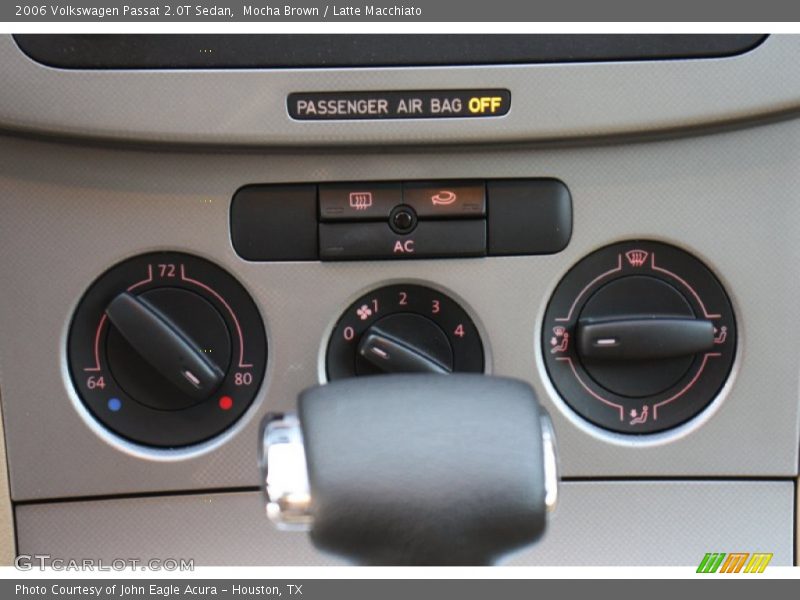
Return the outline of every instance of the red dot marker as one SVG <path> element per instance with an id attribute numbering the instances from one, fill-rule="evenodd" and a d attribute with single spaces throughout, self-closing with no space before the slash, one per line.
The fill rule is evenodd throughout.
<path id="1" fill-rule="evenodd" d="M 233 406 L 233 399 L 229 396 L 222 396 L 219 400 L 219 407 L 223 410 L 230 410 Z"/>

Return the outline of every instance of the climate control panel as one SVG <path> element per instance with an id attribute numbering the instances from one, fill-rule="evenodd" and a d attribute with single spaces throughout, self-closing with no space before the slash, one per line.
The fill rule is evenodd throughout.
<path id="1" fill-rule="evenodd" d="M 267 346 L 263 322 L 253 299 L 232 275 L 205 259 L 179 252 L 157 252 L 134 257 L 108 270 L 91 285 L 74 314 L 68 338 L 68 368 L 80 399 L 96 420 L 109 430 L 130 441 L 153 447 L 174 448 L 200 443 L 222 433 L 238 420 L 252 403 L 265 375 Z M 607 246 L 580 260 L 557 285 L 545 312 L 540 345 L 547 373 L 568 408 L 596 426 L 619 433 L 648 434 L 675 428 L 701 412 L 716 396 L 728 378 L 736 352 L 736 322 L 728 296 L 713 273 L 696 258 L 676 247 L 652 241 L 630 241 Z M 395 283 L 363 294 L 344 311 L 333 327 L 325 349 L 325 376 L 329 380 L 386 373 L 484 373 L 485 349 L 475 321 L 461 304 L 440 290 L 414 283 Z M 482 195 L 475 193 L 476 210 L 482 213 Z M 394 207 L 383 215 L 391 219 L 397 212 Z"/>

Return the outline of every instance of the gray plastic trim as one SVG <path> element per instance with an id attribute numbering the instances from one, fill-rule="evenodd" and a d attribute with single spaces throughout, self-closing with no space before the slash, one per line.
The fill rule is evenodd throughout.
<path id="1" fill-rule="evenodd" d="M 800 109 L 800 72 L 795 65 L 800 50 L 800 35 L 775 35 L 748 53 L 730 58 L 633 62 L 377 69 L 189 70 L 67 70 L 45 67 L 23 54 L 10 35 L 0 36 L 0 78 L 4 83 L 0 101 L 0 128 L 56 135 L 156 142 L 258 146 L 436 144 L 524 142 L 663 131 L 750 119 Z M 502 118 L 386 121 L 300 122 L 290 119 L 285 104 L 289 92 L 444 89 L 475 88 L 508 88 L 512 94 L 511 112 Z"/>
<path id="2" fill-rule="evenodd" d="M 695 568 L 706 552 L 773 552 L 772 566 L 793 565 L 793 482 L 692 481 L 646 482 L 567 482 L 562 485 L 559 509 L 551 516 L 544 538 L 535 545 L 507 558 L 505 565 L 566 565 L 683 566 Z M 261 492 L 228 493 L 27 505 L 16 507 L 20 554 L 47 554 L 55 558 L 100 558 L 107 562 L 122 557 L 142 560 L 172 558 L 194 559 L 197 565 L 321 565 L 342 564 L 337 557 L 315 551 L 306 533 L 278 531 L 264 514 L 264 498 Z"/>
<path id="3" fill-rule="evenodd" d="M 5 439 L 2 419 L 0 419 L 0 566 L 10 566 L 15 555 L 16 545 L 13 513 L 11 500 L 6 456 Z"/>

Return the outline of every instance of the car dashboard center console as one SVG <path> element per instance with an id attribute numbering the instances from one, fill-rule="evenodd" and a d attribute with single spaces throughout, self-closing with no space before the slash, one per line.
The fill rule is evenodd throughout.
<path id="1" fill-rule="evenodd" d="M 0 389 L 16 553 L 84 557 L 194 558 L 197 564 L 337 564 L 302 537 L 276 532 L 264 518 L 256 444 L 265 415 L 292 411 L 299 392 L 311 386 L 394 373 L 487 374 L 516 378 L 530 385 L 553 420 L 562 478 L 559 505 L 541 542 L 506 559 L 510 565 L 696 565 L 706 552 L 766 552 L 776 566 L 796 564 L 795 533 L 800 420 L 797 298 L 800 293 L 800 201 L 798 197 L 800 76 L 790 65 L 800 49 L 800 37 L 777 36 L 483 36 L 480 49 L 470 36 L 447 36 L 434 54 L 430 36 L 0 36 L 0 156 Z M 371 99 L 386 112 L 323 115 L 319 107 Z"/>

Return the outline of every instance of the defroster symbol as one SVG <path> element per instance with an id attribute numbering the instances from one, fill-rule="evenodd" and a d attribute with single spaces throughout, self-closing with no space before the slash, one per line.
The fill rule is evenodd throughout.
<path id="1" fill-rule="evenodd" d="M 351 192 L 349 195 L 349 205 L 356 210 L 365 210 L 369 208 L 373 205 L 373 196 L 371 192 Z"/>

